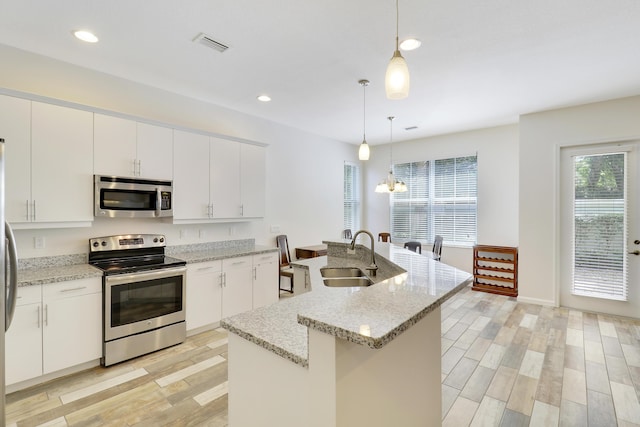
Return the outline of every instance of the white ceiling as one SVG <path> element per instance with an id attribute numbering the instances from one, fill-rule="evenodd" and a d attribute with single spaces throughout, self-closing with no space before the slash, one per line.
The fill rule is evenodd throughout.
<path id="1" fill-rule="evenodd" d="M 369 144 L 389 142 L 388 115 L 394 115 L 394 141 L 515 122 L 520 114 L 566 106 L 640 94 L 640 0 L 400 0 L 400 39 L 415 36 L 424 42 L 419 50 L 404 53 L 412 75 L 409 99 L 394 101 L 384 98 L 384 73 L 395 46 L 395 0 L 161 0 L 145 1 L 117 0 L 0 0 L 0 43 L 150 85 L 350 143 L 360 144 L 363 134 L 363 90 L 357 80 L 365 78 L 372 82 L 366 90 L 366 134 Z M 222 54 L 191 41 L 202 31 L 231 48 Z M 84 44 L 71 36 L 73 29 L 91 29 L 101 40 L 96 45 Z M 267 93 L 274 99 L 269 103 L 257 102 L 256 95 Z"/>

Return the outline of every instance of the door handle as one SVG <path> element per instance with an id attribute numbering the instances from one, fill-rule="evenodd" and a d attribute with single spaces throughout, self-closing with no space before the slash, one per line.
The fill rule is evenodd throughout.
<path id="1" fill-rule="evenodd" d="M 637 256 L 640 255 L 640 250 L 636 250 L 634 251 L 628 252 L 628 254 L 632 254 Z"/>

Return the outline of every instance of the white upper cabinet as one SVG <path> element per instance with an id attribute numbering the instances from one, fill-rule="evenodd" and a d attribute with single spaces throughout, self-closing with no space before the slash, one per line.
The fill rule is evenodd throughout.
<path id="1" fill-rule="evenodd" d="M 55 105 L 2 96 L 0 100 L 0 126 L 5 140 L 6 188 L 5 204 L 7 221 L 19 228 L 52 227 L 85 224 L 93 220 L 93 185 L 92 181 L 93 167 L 93 113 Z"/>
<path id="2" fill-rule="evenodd" d="M 94 173 L 97 175 L 120 176 L 135 176 L 136 165 L 136 145 L 137 123 L 134 121 L 95 113 L 94 118 Z"/>
<path id="3" fill-rule="evenodd" d="M 210 203 L 209 166 L 210 147 L 209 136 L 174 130 L 174 188 L 173 205 L 174 219 L 183 220 L 201 220 L 210 218 Z"/>
<path id="4" fill-rule="evenodd" d="M 265 178 L 266 174 L 265 159 L 265 149 L 259 146 L 242 144 L 241 149 L 241 156 L 240 179 L 241 188 L 240 192 L 241 196 L 241 213 L 243 217 L 249 218 L 264 217 L 265 213 Z"/>
<path id="5" fill-rule="evenodd" d="M 7 221 L 13 223 L 30 221 L 26 210 L 30 208 L 31 198 L 31 101 L 8 96 L 0 95 L 0 138 L 5 139 L 5 174 L 6 178 L 5 191 L 5 213 Z"/>
<path id="6" fill-rule="evenodd" d="M 173 129 L 142 123 L 137 123 L 137 146 L 138 176 L 146 178 L 154 179 L 173 180 Z"/>
<path id="7" fill-rule="evenodd" d="M 121 118 L 96 113 L 94 119 L 95 123 L 94 142 L 94 174 L 101 175 L 135 177 L 169 180 L 173 179 L 172 160 L 173 133 L 172 129 Z"/>
<path id="8" fill-rule="evenodd" d="M 174 220 L 182 222 L 215 220 L 228 221 L 263 217 L 265 210 L 265 149 L 259 146 L 240 143 L 235 141 L 175 130 L 174 135 Z"/>
<path id="9" fill-rule="evenodd" d="M 241 217 L 241 206 L 240 183 L 239 177 L 240 169 L 240 143 L 233 141 L 211 137 L 210 178 L 211 197 L 212 211 L 212 218 L 222 219 L 227 218 L 237 218 Z"/>

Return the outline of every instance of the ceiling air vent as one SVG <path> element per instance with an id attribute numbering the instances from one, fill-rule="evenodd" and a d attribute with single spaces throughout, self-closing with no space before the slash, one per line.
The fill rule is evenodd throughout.
<path id="1" fill-rule="evenodd" d="M 215 50 L 221 53 L 225 51 L 230 47 L 224 44 L 217 41 L 212 38 L 204 33 L 199 33 L 192 41 L 199 43 Z"/>
<path id="2" fill-rule="evenodd" d="M 406 131 L 414 130 L 418 128 L 417 126 L 409 126 L 411 127 L 406 127 L 405 130 Z"/>

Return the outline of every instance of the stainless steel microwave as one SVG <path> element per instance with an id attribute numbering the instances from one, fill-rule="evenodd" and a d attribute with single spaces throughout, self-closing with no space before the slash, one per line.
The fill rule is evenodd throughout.
<path id="1" fill-rule="evenodd" d="M 173 190 L 171 181 L 165 181 L 134 178 L 94 175 L 95 217 L 113 217 L 144 218 L 167 217 L 173 216 L 172 203 Z"/>

